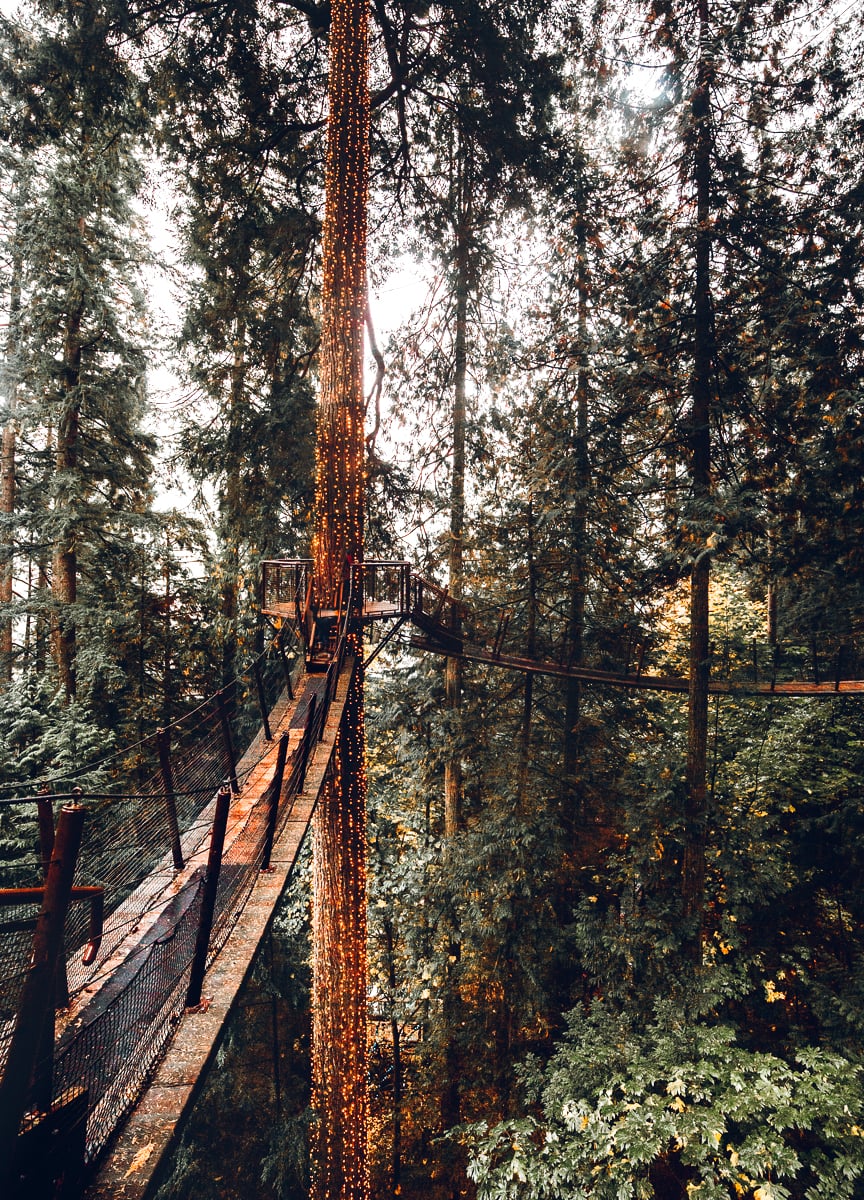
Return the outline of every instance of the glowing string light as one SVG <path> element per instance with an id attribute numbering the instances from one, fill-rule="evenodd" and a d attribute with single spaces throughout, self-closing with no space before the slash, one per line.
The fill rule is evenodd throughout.
<path id="1" fill-rule="evenodd" d="M 369 122 L 367 18 L 366 0 L 331 0 L 328 143 L 323 251 L 321 381 L 316 450 L 316 524 L 313 551 L 318 602 L 330 608 L 349 562 L 362 563 L 364 488 L 363 391 L 363 321 L 365 309 Z M 313 1103 L 318 1118 L 313 1133 L 313 1199 L 318 1200 L 367 1200 L 369 1189 L 367 1158 L 366 978 L 366 795 L 362 647 L 358 636 L 353 641 L 358 658 L 338 736 L 331 777 L 320 798 L 313 825 L 314 880 L 313 949 Z"/>

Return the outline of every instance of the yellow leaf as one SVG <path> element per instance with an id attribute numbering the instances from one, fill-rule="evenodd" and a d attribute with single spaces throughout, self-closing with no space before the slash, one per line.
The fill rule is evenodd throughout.
<path id="1" fill-rule="evenodd" d="M 137 1152 L 133 1158 L 129 1167 L 126 1172 L 126 1178 L 138 1171 L 142 1169 L 155 1149 L 155 1143 L 148 1143 Z"/>

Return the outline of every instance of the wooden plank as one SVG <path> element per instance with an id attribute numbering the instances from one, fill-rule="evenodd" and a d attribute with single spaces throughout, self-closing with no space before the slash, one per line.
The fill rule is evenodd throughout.
<path id="1" fill-rule="evenodd" d="M 404 614 L 403 607 L 396 601 L 380 600 L 364 603 L 363 614 L 363 620 L 367 622 L 394 618 Z M 285 620 L 292 623 L 296 622 L 296 610 L 293 604 L 272 604 L 260 611 L 265 616 Z M 323 618 L 335 619 L 339 615 L 339 610 L 331 608 L 320 609 L 316 616 Z"/>
<path id="2" fill-rule="evenodd" d="M 242 986 L 248 976 L 303 842 L 332 755 L 354 665 L 353 658 L 346 658 L 321 741 L 314 747 L 307 774 L 306 790 L 298 798 L 274 846 L 270 872 L 260 874 L 241 917 L 205 979 L 207 1008 L 184 1016 L 149 1086 L 121 1130 L 85 1193 L 85 1200 L 146 1200 L 155 1194 L 173 1148 L 190 1113 L 202 1081 L 215 1056 Z"/>

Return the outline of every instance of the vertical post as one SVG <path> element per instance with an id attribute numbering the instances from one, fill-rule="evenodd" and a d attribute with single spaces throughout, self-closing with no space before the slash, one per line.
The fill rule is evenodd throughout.
<path id="1" fill-rule="evenodd" d="M 37 813 L 43 881 L 47 876 L 54 845 L 54 819 L 50 788 L 45 784 L 40 791 L 37 801 Z"/>
<path id="2" fill-rule="evenodd" d="M 253 664 L 253 672 L 262 720 L 263 731 L 265 738 L 268 742 L 273 740 L 272 734 L 269 722 L 264 688 L 260 668 L 259 660 L 256 659 Z"/>
<path id="3" fill-rule="evenodd" d="M 289 739 L 289 735 L 286 731 L 281 734 L 278 745 L 276 767 L 270 787 L 268 815 L 261 869 L 263 871 L 269 871 L 282 788 Z"/>
<path id="4" fill-rule="evenodd" d="M 637 666 L 636 673 L 636 678 L 639 679 L 642 674 L 647 647 L 646 642 L 643 640 L 640 644 Z"/>
<path id="5" fill-rule="evenodd" d="M 842 643 L 838 649 L 836 660 L 834 684 L 834 692 L 839 691 L 844 663 L 844 657 L 845 647 Z"/>
<path id="6" fill-rule="evenodd" d="M 291 673 L 284 647 L 282 634 L 285 627 L 284 624 L 280 629 L 276 639 L 276 645 L 282 668 L 289 700 L 293 701 L 294 697 L 293 682 L 291 677 Z"/>
<path id="7" fill-rule="evenodd" d="M 22 990 L 10 1047 L 0 1088 L 0 1183 L 8 1172 L 8 1184 L 12 1182 L 14 1153 L 17 1138 L 46 1025 L 50 1019 L 53 1023 L 54 984 L 83 826 L 85 811 L 81 805 L 65 805 L 61 810 L 54 847 L 45 882 L 42 906 L 34 935 L 32 960 Z"/>
<path id="8" fill-rule="evenodd" d="M 55 840 L 54 815 L 50 787 L 46 784 L 41 788 L 37 801 L 37 814 L 43 882 L 46 882 Z M 61 942 L 61 948 L 58 954 L 57 968 L 50 1017 L 46 1022 L 43 1044 L 50 1051 L 53 1046 L 54 1032 L 54 1009 L 58 1007 L 67 1008 L 69 1001 L 69 992 L 66 965 Z M 40 1050 L 39 1057 L 44 1058 L 44 1052 Z M 50 1080 L 48 1102 L 50 1106 Z"/>
<path id="9" fill-rule="evenodd" d="M 310 698 L 304 732 L 300 745 L 300 769 L 298 783 L 298 793 L 302 793 L 304 788 L 310 748 L 314 735 L 313 730 L 316 706 L 316 698 L 314 694 Z"/>
<path id="10" fill-rule="evenodd" d="M 338 671 L 338 662 L 336 656 L 329 663 L 325 677 L 325 685 L 320 705 L 321 713 L 321 727 L 315 740 L 320 741 L 323 736 L 323 726 L 326 721 L 334 688 L 333 681 Z"/>
<path id="11" fill-rule="evenodd" d="M 53 1008 L 58 1009 L 67 1009 L 70 1003 L 67 966 L 62 934 L 60 948 L 57 957 L 57 965 L 54 985 Z M 55 838 L 53 827 L 53 809 L 48 814 L 51 825 L 50 849 L 47 856 L 48 865 L 52 857 Z M 80 787 L 72 788 L 73 805 L 80 805 L 83 793 Z M 51 1022 L 50 1045 L 53 1049 L 54 1025 L 52 1015 Z M 47 882 L 47 864 L 44 873 Z"/>
<path id="12" fill-rule="evenodd" d="M 233 794 L 239 794 L 239 786 L 236 773 L 236 759 L 228 714 L 223 689 L 216 693 L 215 701 L 221 725 L 223 741 L 229 768 L 228 776 Z"/>
<path id="13" fill-rule="evenodd" d="M 69 1000 L 68 981 L 61 940 L 51 1001 L 47 1014 L 37 1057 L 38 1062 L 49 1062 L 49 1070 L 43 1075 L 42 1082 L 36 1081 L 37 1103 L 43 1108 L 50 1107 L 53 1071 L 50 1067 L 55 1029 L 54 1012 L 56 1006 L 67 1007 Z M 42 785 L 37 801 L 37 814 L 43 882 L 46 882 L 53 851 L 55 838 L 53 807 L 49 785 Z"/>
<path id="14" fill-rule="evenodd" d="M 157 745 L 164 790 L 164 798 L 170 838 L 173 864 L 176 870 L 180 870 L 184 867 L 174 788 L 173 773 L 170 756 L 170 731 L 165 728 L 159 728 L 156 735 Z"/>
<path id="15" fill-rule="evenodd" d="M 223 784 L 218 791 L 202 898 L 198 930 L 186 1000 L 186 1008 L 194 1008 L 201 1002 L 201 994 L 215 909 L 216 900 L 231 794 L 228 784 Z"/>

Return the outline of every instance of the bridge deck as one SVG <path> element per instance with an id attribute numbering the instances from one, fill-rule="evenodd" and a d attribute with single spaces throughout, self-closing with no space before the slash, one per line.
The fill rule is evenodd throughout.
<path id="1" fill-rule="evenodd" d="M 290 814 L 275 843 L 271 859 L 271 871 L 260 875 L 239 919 L 205 979 L 205 1001 L 199 1010 L 184 1015 L 149 1085 L 125 1123 L 85 1194 L 88 1200 L 143 1200 L 155 1190 L 163 1164 L 191 1109 L 201 1081 L 216 1052 L 230 1014 L 295 863 L 329 766 L 354 661 L 349 657 L 344 666 L 321 739 L 310 757 L 304 790 L 296 797 Z M 244 808 L 249 813 L 273 776 L 277 748 L 276 736 L 284 729 L 301 736 L 292 721 L 305 696 L 305 686 L 294 703 L 284 708 L 270 751 L 262 757 L 232 811 L 237 826 Z M 306 685 L 318 686 L 314 676 Z"/>
<path id="2" fill-rule="evenodd" d="M 684 674 L 619 671 L 604 666 L 576 665 L 530 657 L 504 649 L 511 613 L 506 607 L 497 613 L 497 630 L 482 628 L 470 607 L 443 588 L 416 573 L 407 562 L 374 561 L 363 564 L 363 621 L 366 625 L 378 620 L 410 620 L 418 632 L 410 644 L 418 649 L 528 673 L 579 679 L 589 684 L 672 693 L 688 693 L 690 683 Z M 813 679 L 789 677 L 807 667 L 799 646 L 788 648 L 796 655 L 797 667 L 787 665 L 780 646 L 743 639 L 736 646 L 736 678 L 713 677 L 708 685 L 710 694 L 761 697 L 829 697 L 839 694 L 864 694 L 864 679 L 851 677 L 862 669 L 861 653 L 855 651 L 850 662 L 845 645 L 824 647 L 818 655 L 815 643 L 809 647 Z M 313 602 L 314 577 L 312 560 L 275 560 L 263 564 L 262 613 L 293 630 L 298 638 L 311 636 L 311 628 L 297 628 L 312 621 L 312 607 L 300 608 Z M 647 645 L 635 641 L 636 657 L 642 663 Z M 318 617 L 335 618 L 338 611 L 331 609 L 316 613 Z M 753 678 L 748 678 L 751 655 L 753 660 Z M 782 657 L 784 678 L 777 678 Z M 729 662 L 718 666 L 729 675 Z M 628 645 L 627 660 L 634 647 Z"/>
<path id="3" fill-rule="evenodd" d="M 622 674 L 499 653 L 465 643 L 457 650 L 428 636 L 424 638 L 411 638 L 411 646 L 422 651 L 455 657 L 531 674 L 541 674 L 564 678 L 573 678 L 620 688 L 687 693 L 689 688 L 688 678 L 681 676 L 661 676 L 649 674 Z M 864 694 L 864 680 L 825 680 L 819 683 L 804 680 L 749 682 L 710 680 L 708 688 L 709 694 L 718 695 L 763 697 L 775 695 L 785 697 L 831 697 L 840 694 Z"/>
<path id="4" fill-rule="evenodd" d="M 405 615 L 403 606 L 395 601 L 387 600 L 366 600 L 363 606 L 362 617 L 365 622 L 395 618 Z M 281 620 L 292 621 L 296 620 L 296 608 L 294 604 L 271 602 L 261 612 L 266 616 Z M 340 615 L 337 609 L 320 609 L 317 615 L 322 618 L 328 619 L 335 619 Z"/>
<path id="5" fill-rule="evenodd" d="M 68 1032 L 72 1032 L 77 1021 L 85 1018 L 87 1010 L 116 971 L 155 926 L 168 901 L 186 888 L 194 875 L 206 865 L 215 801 L 215 796 L 202 810 L 194 825 L 180 836 L 185 866 L 179 871 L 174 868 L 170 852 L 166 852 L 151 874 L 110 915 L 105 924 L 102 945 L 109 948 L 109 955 L 101 954 L 94 964 L 92 981 L 71 997 L 69 1008 L 57 1012 L 55 1027 L 58 1040 Z M 268 750 L 262 734 L 257 734 L 237 764 L 238 775 L 245 777 L 251 766 L 251 771 L 240 794 L 232 801 L 225 840 L 225 851 L 229 850 L 246 825 L 253 809 L 273 775 L 276 753 L 276 737 L 285 727 L 290 731 L 289 755 L 301 735 L 302 730 L 289 728 L 299 701 L 290 701 L 284 693 L 270 714 L 274 742 Z M 70 973 L 80 970 L 80 954 L 69 957 L 67 968 Z"/>

